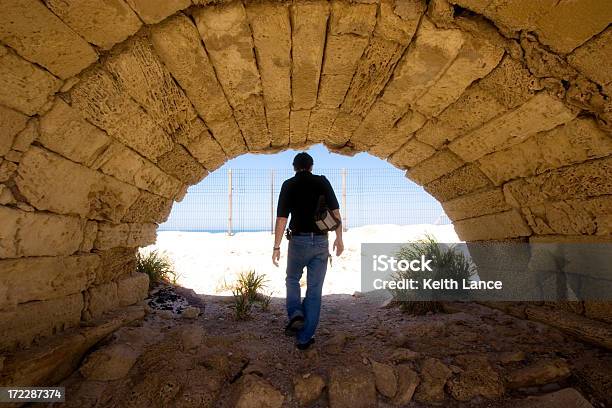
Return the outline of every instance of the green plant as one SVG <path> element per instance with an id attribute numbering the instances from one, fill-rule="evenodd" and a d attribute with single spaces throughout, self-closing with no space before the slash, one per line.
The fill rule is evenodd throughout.
<path id="1" fill-rule="evenodd" d="M 232 291 L 234 298 L 235 318 L 238 320 L 245 320 L 249 318 L 251 313 L 252 307 L 252 302 L 249 298 L 249 294 L 245 292 L 243 287 L 237 286 Z"/>
<path id="2" fill-rule="evenodd" d="M 260 298 L 259 299 L 259 303 L 261 308 L 264 312 L 269 310 L 270 303 L 272 299 L 272 296 L 274 292 L 271 292 L 267 294 L 261 294 Z"/>
<path id="3" fill-rule="evenodd" d="M 468 258 L 453 245 L 440 244 L 432 235 L 426 235 L 424 238 L 401 248 L 396 255 L 397 260 L 411 260 L 423 258 L 431 261 L 430 265 L 433 272 L 408 270 L 395 272 L 392 276 L 394 280 L 412 279 L 420 282 L 429 278 L 436 280 L 451 279 L 458 282 L 472 278 L 475 273 L 475 267 Z M 401 310 L 414 314 L 424 314 L 428 312 L 438 312 L 442 310 L 442 305 L 439 298 L 450 299 L 459 293 L 452 289 L 425 290 L 421 287 L 419 290 L 401 289 L 391 290 L 395 301 L 399 302 Z"/>
<path id="4" fill-rule="evenodd" d="M 265 274 L 257 274 L 254 270 L 250 270 L 245 272 L 241 272 L 238 277 L 236 284 L 236 288 L 241 288 L 242 292 L 244 292 L 248 298 L 249 301 L 252 302 L 257 301 L 259 298 L 261 290 L 266 287 L 266 283 Z"/>
<path id="5" fill-rule="evenodd" d="M 137 272 L 144 273 L 149 276 L 150 288 L 162 282 L 169 282 L 176 284 L 179 276 L 175 271 L 172 261 L 166 253 L 160 253 L 156 250 L 145 254 L 138 252 L 136 258 L 136 268 Z"/>

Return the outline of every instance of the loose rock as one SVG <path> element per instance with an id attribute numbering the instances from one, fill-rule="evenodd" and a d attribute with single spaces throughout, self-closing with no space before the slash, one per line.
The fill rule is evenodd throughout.
<path id="1" fill-rule="evenodd" d="M 512 389 L 540 385 L 551 383 L 567 378 L 572 373 L 566 362 L 560 359 L 544 360 L 538 361 L 526 367 L 515 370 L 508 375 L 506 383 L 507 387 Z"/>
<path id="2" fill-rule="evenodd" d="M 98 350 L 88 356 L 85 362 L 79 370 L 82 375 L 89 380 L 106 381 L 118 380 L 126 376 L 138 358 L 139 353 L 129 346 L 124 344 L 116 344 Z"/>
<path id="3" fill-rule="evenodd" d="M 417 373 L 407 364 L 401 364 L 396 367 L 396 369 L 398 380 L 397 392 L 393 401 L 394 404 L 401 406 L 408 404 L 412 399 L 414 393 L 420 382 L 420 379 Z"/>
<path id="4" fill-rule="evenodd" d="M 397 391 L 397 376 L 393 366 L 386 364 L 379 363 L 372 360 L 371 362 L 373 371 L 375 378 L 375 382 L 376 388 L 380 394 L 388 398 L 393 398 Z"/>
<path id="5" fill-rule="evenodd" d="M 298 401 L 302 406 L 306 406 L 319 399 L 325 386 L 325 381 L 321 376 L 314 374 L 305 374 L 305 375 L 296 377 L 294 380 L 294 392 Z"/>
<path id="6" fill-rule="evenodd" d="M 423 363 L 421 367 L 421 375 L 422 381 L 416 391 L 415 399 L 420 402 L 434 403 L 443 401 L 445 398 L 444 387 L 451 374 L 451 370 L 440 361 L 434 358 L 428 358 Z"/>
<path id="7" fill-rule="evenodd" d="M 336 367 L 330 370 L 329 389 L 328 388 L 330 408 L 370 408 L 376 406 L 377 402 L 375 383 L 374 377 L 369 369 L 357 366 L 352 367 Z"/>

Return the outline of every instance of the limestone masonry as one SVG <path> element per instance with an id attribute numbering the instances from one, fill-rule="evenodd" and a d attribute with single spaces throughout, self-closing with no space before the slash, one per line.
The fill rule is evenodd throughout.
<path id="1" fill-rule="evenodd" d="M 189 1 L 0 0 L 0 330 L 0 351 L 12 350 L 138 302 L 147 296 L 148 280 L 134 273 L 136 248 L 154 243 L 157 225 L 167 219 L 173 202 L 182 200 L 188 188 L 230 159 L 247 152 L 265 153 L 323 143 L 331 150 L 350 155 L 364 150 L 394 164 L 441 202 L 461 238 L 467 241 L 495 240 L 612 241 L 612 4 L 608 1 L 431 0 Z M 612 306 L 581 307 L 588 318 L 611 321 Z M 134 317 L 121 317 L 104 326 L 130 321 Z"/>

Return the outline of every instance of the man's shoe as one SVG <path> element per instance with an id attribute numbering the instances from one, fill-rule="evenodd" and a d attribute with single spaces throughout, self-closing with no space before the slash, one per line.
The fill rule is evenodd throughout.
<path id="1" fill-rule="evenodd" d="M 296 335 L 298 331 L 302 329 L 304 325 L 304 317 L 299 315 L 292 318 L 285 328 L 285 335 L 290 337 Z"/>
<path id="2" fill-rule="evenodd" d="M 315 339 L 313 338 L 312 338 L 305 343 L 296 343 L 297 348 L 300 350 L 307 350 L 311 345 L 315 343 Z"/>

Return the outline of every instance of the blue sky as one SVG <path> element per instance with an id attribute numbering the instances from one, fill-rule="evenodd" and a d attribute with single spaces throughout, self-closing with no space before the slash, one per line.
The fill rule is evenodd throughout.
<path id="1" fill-rule="evenodd" d="M 293 175 L 291 162 L 298 151 L 288 150 L 273 154 L 246 154 L 229 161 L 209 175 L 200 183 L 189 188 L 187 195 L 180 203 L 175 203 L 169 220 L 161 226 L 161 230 L 223 231 L 228 229 L 229 203 L 228 169 L 232 169 L 232 231 L 269 230 L 275 216 L 276 201 L 282 182 Z M 374 224 L 396 224 L 400 225 L 442 223 L 448 222 L 439 203 L 419 186 L 405 177 L 405 171 L 396 168 L 389 163 L 366 153 L 361 153 L 351 157 L 329 152 L 323 145 L 316 145 L 306 151 L 314 157 L 313 173 L 326 175 L 335 191 L 349 227 Z M 342 172 L 345 171 L 346 200 L 342 206 Z"/>
<path id="2" fill-rule="evenodd" d="M 397 169 L 389 163 L 373 156 L 367 153 L 360 153 L 352 157 L 337 154 L 329 152 L 324 145 L 316 145 L 306 150 L 314 159 L 314 167 L 313 172 L 316 173 L 318 168 L 384 168 Z M 228 168 L 292 168 L 291 164 L 294 156 L 302 150 L 287 150 L 282 152 L 274 154 L 246 154 L 228 161 L 221 169 Z"/>

